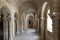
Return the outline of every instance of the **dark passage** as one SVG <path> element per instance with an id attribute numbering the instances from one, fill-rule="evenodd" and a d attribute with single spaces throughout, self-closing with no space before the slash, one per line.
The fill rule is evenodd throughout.
<path id="1" fill-rule="evenodd" d="M 0 22 L 0 40 L 3 40 L 3 15 L 1 15 Z"/>

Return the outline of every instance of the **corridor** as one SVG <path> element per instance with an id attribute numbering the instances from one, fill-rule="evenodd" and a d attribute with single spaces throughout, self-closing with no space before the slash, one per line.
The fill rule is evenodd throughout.
<path id="1" fill-rule="evenodd" d="M 39 40 L 40 38 L 38 34 L 36 33 L 34 29 L 28 29 L 27 31 L 23 32 L 20 33 L 16 35 L 15 40 Z"/>
<path id="2" fill-rule="evenodd" d="M 0 40 L 60 40 L 60 0 L 0 0 Z"/>

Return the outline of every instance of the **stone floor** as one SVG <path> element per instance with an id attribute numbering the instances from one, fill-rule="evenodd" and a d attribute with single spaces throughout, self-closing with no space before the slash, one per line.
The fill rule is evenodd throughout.
<path id="1" fill-rule="evenodd" d="M 34 30 L 30 29 L 28 31 L 22 32 L 18 34 L 17 35 L 15 39 L 16 40 L 40 40 L 40 38 L 38 34 L 37 33 L 36 34 Z"/>

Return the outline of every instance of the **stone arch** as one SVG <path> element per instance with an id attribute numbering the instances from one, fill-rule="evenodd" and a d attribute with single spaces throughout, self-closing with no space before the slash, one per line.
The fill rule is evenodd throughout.
<path id="1" fill-rule="evenodd" d="M 22 16 L 22 21 L 21 19 L 22 23 L 23 26 L 22 27 L 23 31 L 28 29 L 27 25 L 28 17 L 31 16 L 34 18 L 35 13 L 33 12 L 35 11 L 27 10 L 26 12 L 25 10 Z M 34 27 L 34 26 L 33 25 L 33 27 Z"/>
<path id="2" fill-rule="evenodd" d="M 41 19 L 41 40 L 46 40 L 46 32 L 47 20 L 47 14 L 48 6 L 48 2 L 44 2 L 42 8 Z"/>
<path id="3" fill-rule="evenodd" d="M 26 26 L 30 25 L 29 24 L 29 22 L 30 17 L 32 17 L 32 20 L 30 20 L 31 21 L 35 20 L 34 19 L 34 15 L 32 14 L 27 14 L 26 19 L 27 22 L 25 23 L 27 23 Z M 28 28 L 28 27 L 27 26 L 27 28 Z"/>
<path id="4" fill-rule="evenodd" d="M 51 9 L 49 4 L 49 2 L 44 2 L 43 7 L 42 7 L 42 13 L 41 13 L 41 38 L 42 40 L 48 40 L 49 39 L 49 40 L 52 40 L 53 39 L 53 36 L 50 35 L 52 34 L 52 31 L 54 31 L 52 30 L 53 29 L 53 25 L 52 25 L 53 23 L 52 22 L 53 21 L 51 16 L 52 16 Z M 49 34 L 49 33 L 51 33 Z M 49 23 L 50 22 L 50 23 Z M 49 35 L 49 36 L 48 36 Z M 47 38 L 48 37 L 48 38 Z M 43 39 L 44 38 L 44 39 Z M 52 38 L 52 39 L 51 38 Z"/>
<path id="5" fill-rule="evenodd" d="M 1 15 L 3 15 L 3 26 L 4 36 L 4 40 L 9 40 L 9 32 L 10 28 L 9 30 L 10 24 L 10 19 L 11 21 L 10 15 L 10 11 L 8 7 L 7 6 L 3 6 L 1 9 Z"/>
<path id="6" fill-rule="evenodd" d="M 26 14 L 25 21 L 25 26 L 26 24 L 25 31 L 26 29 L 28 33 L 32 32 L 36 32 L 35 25 L 35 17 L 34 12 L 29 12 L 29 14 Z M 29 19 L 31 22 L 31 24 L 29 24 Z M 31 18 L 32 16 L 32 20 L 30 20 Z M 28 31 L 31 30 L 33 31 Z M 30 25 L 31 25 L 31 26 L 30 27 Z"/>
<path id="7" fill-rule="evenodd" d="M 26 16 L 26 14 L 30 14 L 27 12 L 34 12 L 34 16 L 35 15 L 37 11 L 37 7 L 35 3 L 29 1 L 25 1 L 27 2 L 23 2 L 19 7 L 21 8 L 18 9 L 19 15 L 18 16 L 19 20 L 18 18 L 19 22 L 22 21 L 21 20 L 21 16 L 25 15 L 24 19 Z M 20 24 L 20 23 L 19 23 L 19 24 Z"/>

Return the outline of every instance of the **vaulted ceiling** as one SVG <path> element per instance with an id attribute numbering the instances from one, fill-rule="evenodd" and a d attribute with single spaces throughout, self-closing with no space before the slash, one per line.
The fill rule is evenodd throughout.
<path id="1" fill-rule="evenodd" d="M 12 9 L 13 6 L 14 10 L 16 9 L 20 11 L 22 11 L 30 8 L 31 10 L 31 8 L 37 11 L 40 10 L 40 13 L 44 2 L 48 1 L 46 2 L 50 1 L 49 2 L 52 0 L 0 0 L 0 5 L 5 6 L 4 5 L 10 6 L 8 7 Z M 0 7 L 1 9 L 1 6 Z"/>
<path id="2" fill-rule="evenodd" d="M 52 0 L 0 0 L 0 5 L 10 5 L 15 7 L 19 9 L 20 5 L 25 2 L 28 1 L 30 1 L 32 5 L 32 3 L 35 3 L 38 8 L 39 8 L 43 5 L 43 1 L 44 2 L 48 1 L 47 2 Z"/>

